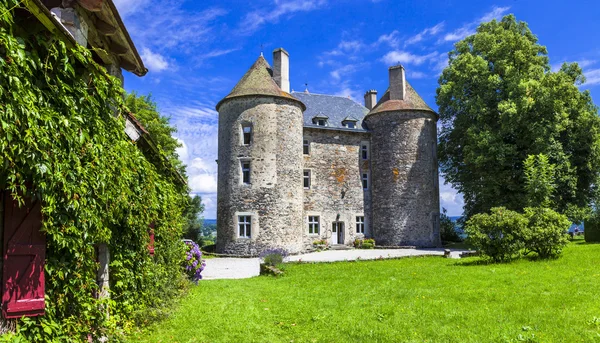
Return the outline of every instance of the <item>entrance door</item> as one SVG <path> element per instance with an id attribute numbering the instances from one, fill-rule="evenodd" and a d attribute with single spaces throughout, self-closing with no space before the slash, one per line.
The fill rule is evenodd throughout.
<path id="1" fill-rule="evenodd" d="M 344 223 L 342 222 L 333 222 L 332 225 L 332 244 L 344 244 Z"/>

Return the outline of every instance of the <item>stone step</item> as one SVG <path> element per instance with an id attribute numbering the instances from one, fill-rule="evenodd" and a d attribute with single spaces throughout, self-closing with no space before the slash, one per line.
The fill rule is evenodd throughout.
<path id="1" fill-rule="evenodd" d="M 329 246 L 330 251 L 331 250 L 352 250 L 355 249 L 351 246 L 346 245 L 342 244 L 333 244 Z"/>

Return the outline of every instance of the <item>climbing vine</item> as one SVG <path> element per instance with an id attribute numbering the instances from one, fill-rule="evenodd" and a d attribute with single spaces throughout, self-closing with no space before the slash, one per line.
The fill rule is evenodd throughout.
<path id="1" fill-rule="evenodd" d="M 10 192 L 14 198 L 37 197 L 42 201 L 43 227 L 47 242 L 45 270 L 46 278 L 46 314 L 40 317 L 20 319 L 17 323 L 17 336 L 5 335 L 0 340 L 8 340 L 20 337 L 37 342 L 82 342 L 97 341 L 106 336 L 113 342 L 139 318 L 147 318 L 178 292 L 184 282 L 179 264 L 184 246 L 179 241 L 183 224 L 181 212 L 186 200 L 185 189 L 176 186 L 150 163 L 124 132 L 124 120 L 121 115 L 123 91 L 118 80 L 108 75 L 105 69 L 95 62 L 90 51 L 80 46 L 72 47 L 57 39 L 14 0 L 0 1 L 0 188 Z M 111 252 L 110 275 L 111 299 L 97 300 L 98 285 L 96 281 L 98 266 L 95 246 L 100 243 L 107 244 Z M 148 229 L 151 222 L 155 223 L 155 257 L 148 254 Z"/>

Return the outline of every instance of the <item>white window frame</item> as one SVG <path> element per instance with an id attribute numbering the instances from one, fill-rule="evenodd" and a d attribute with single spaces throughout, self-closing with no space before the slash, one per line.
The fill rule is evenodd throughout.
<path id="1" fill-rule="evenodd" d="M 364 172 L 362 173 L 361 174 L 361 181 L 363 189 L 364 190 L 368 190 L 370 185 L 369 186 L 370 181 L 369 174 L 368 172 Z M 365 184 L 366 182 L 366 186 L 365 188 Z"/>
<path id="2" fill-rule="evenodd" d="M 310 155 L 310 141 L 308 139 L 304 139 L 303 142 L 303 155 Z"/>
<path id="3" fill-rule="evenodd" d="M 355 219 L 356 219 L 356 233 L 364 235 L 366 231 L 365 226 L 365 219 L 364 215 L 357 215 Z"/>
<path id="4" fill-rule="evenodd" d="M 246 214 L 240 214 L 242 215 L 238 215 L 238 223 L 237 228 L 238 238 L 251 238 L 252 236 L 252 215 Z"/>
<path id="5" fill-rule="evenodd" d="M 308 218 L 308 231 L 309 235 L 319 235 L 320 233 L 320 216 L 316 215 L 309 215 Z"/>
<path id="6" fill-rule="evenodd" d="M 250 123 L 243 123 L 241 126 L 241 145 L 246 146 L 248 146 L 252 144 L 253 138 L 253 125 Z M 247 144 L 246 142 L 246 134 L 245 130 L 249 128 L 249 140 Z"/>
<path id="7" fill-rule="evenodd" d="M 368 160 L 370 156 L 369 145 L 370 144 L 365 143 L 361 143 L 361 150 L 360 148 L 361 155 L 361 159 L 364 160 Z"/>
<path id="8" fill-rule="evenodd" d="M 303 185 L 304 189 L 311 189 L 311 170 L 309 169 L 304 169 L 303 172 Z M 308 180 L 308 187 L 306 184 L 305 180 Z M 307 174 L 308 172 L 308 176 Z"/>
<path id="9" fill-rule="evenodd" d="M 240 160 L 241 174 L 241 183 L 246 185 L 250 185 L 251 183 L 251 161 L 249 160 Z M 248 174 L 247 183 L 244 179 L 245 172 L 249 173 Z M 243 167 L 245 166 L 243 165 L 248 164 L 248 168 Z"/>

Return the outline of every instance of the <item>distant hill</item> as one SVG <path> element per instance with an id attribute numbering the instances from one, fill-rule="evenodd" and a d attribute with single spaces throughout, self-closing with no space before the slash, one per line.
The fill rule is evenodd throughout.
<path id="1" fill-rule="evenodd" d="M 209 225 L 213 224 L 216 225 L 216 219 L 205 219 L 203 220 L 204 224 L 205 225 Z"/>

